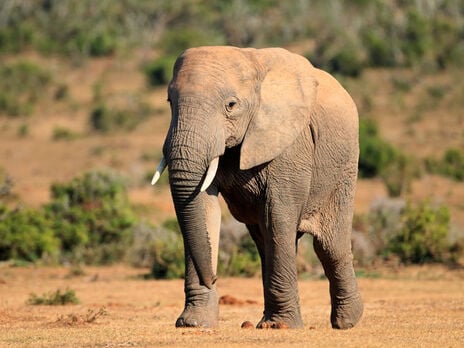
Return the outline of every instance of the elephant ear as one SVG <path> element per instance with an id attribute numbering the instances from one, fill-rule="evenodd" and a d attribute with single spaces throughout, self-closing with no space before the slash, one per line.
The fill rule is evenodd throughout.
<path id="1" fill-rule="evenodd" d="M 278 156 L 293 143 L 304 129 L 309 125 L 311 110 L 315 103 L 317 87 L 317 81 L 311 74 L 312 66 L 305 58 L 282 49 L 273 48 L 256 50 L 257 60 L 265 72 L 260 88 L 260 106 L 251 120 L 244 138 L 241 149 L 240 166 L 242 170 L 248 169 L 272 160 Z"/>

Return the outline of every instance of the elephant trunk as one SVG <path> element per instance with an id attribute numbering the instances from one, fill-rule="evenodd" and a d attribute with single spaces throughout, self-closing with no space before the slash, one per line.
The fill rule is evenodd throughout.
<path id="1" fill-rule="evenodd" d="M 199 191 L 205 178 L 209 163 L 214 158 L 222 154 L 220 146 L 214 146 L 212 151 L 212 144 L 202 143 L 197 138 L 194 142 L 191 137 L 194 132 L 190 131 L 174 131 L 170 138 L 169 152 L 166 153 L 169 170 L 169 179 L 172 196 L 179 224 L 183 235 L 187 263 L 187 255 L 191 258 L 201 284 L 211 289 L 216 279 L 215 268 L 213 264 L 213 254 L 211 239 L 208 233 L 212 229 L 208 225 L 206 202 L 208 193 Z M 189 270 L 186 266 L 186 279 L 193 276 L 188 274 Z M 200 144 L 194 147 L 192 143 Z"/>

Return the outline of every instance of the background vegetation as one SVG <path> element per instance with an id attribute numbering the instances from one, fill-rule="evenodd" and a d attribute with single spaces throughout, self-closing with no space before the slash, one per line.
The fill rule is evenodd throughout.
<path id="1" fill-rule="evenodd" d="M 161 153 L 142 150 L 141 138 L 155 132 L 154 119 L 169 119 L 167 107 L 150 101 L 170 80 L 175 57 L 188 47 L 201 45 L 284 46 L 309 58 L 313 64 L 334 74 L 355 98 L 360 114 L 360 154 L 359 175 L 361 181 L 380 182 L 388 195 L 355 217 L 353 240 L 354 260 L 361 266 L 396 262 L 404 264 L 429 262 L 462 263 L 464 226 L 454 222 L 453 216 L 464 216 L 463 201 L 447 205 L 452 192 L 447 193 L 443 202 L 412 193 L 415 185 L 424 177 L 436 177 L 460 188 L 464 180 L 463 66 L 464 58 L 464 2 L 457 0 L 415 1 L 352 0 L 300 1 L 145 0 L 97 1 L 85 0 L 5 0 L 0 2 L 0 133 L 3 141 L 18 144 L 35 141 L 42 136 L 41 124 L 53 124 L 46 146 L 63 146 L 83 155 L 91 168 L 49 185 L 49 200 L 33 207 L 23 203 L 24 197 L 15 192 L 15 176 L 10 175 L 9 152 L 2 150 L 0 168 L 0 261 L 84 264 L 102 264 L 121 261 L 151 269 L 151 276 L 159 278 L 181 277 L 184 272 L 182 238 L 176 222 L 172 218 L 154 219 L 156 224 L 147 222 L 147 208 L 133 202 L 129 194 L 147 183 L 147 174 Z M 259 256 L 244 227 L 225 217 L 222 229 L 219 271 L 223 274 L 252 276 L 260 272 Z M 318 262 L 312 250 L 310 237 L 305 236 L 300 243 L 299 269 L 304 273 L 315 272 Z M 79 89 L 80 75 L 92 65 L 92 86 Z M 135 164 L 119 155 L 128 149 L 139 159 Z M 162 192 L 167 192 L 165 176 L 160 182 Z M 113 170 L 96 170 L 101 162 Z M 131 140 L 129 145 L 118 142 L 121 137 Z M 430 128 L 440 129 L 439 138 Z"/>

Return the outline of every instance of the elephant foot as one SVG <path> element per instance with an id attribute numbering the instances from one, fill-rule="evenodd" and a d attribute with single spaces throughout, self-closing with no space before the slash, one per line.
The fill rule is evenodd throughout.
<path id="1" fill-rule="evenodd" d="M 179 328 L 184 327 L 192 327 L 213 328 L 218 326 L 219 311 L 218 294 L 216 288 L 211 290 L 203 291 L 187 295 L 186 305 L 183 311 L 174 325 Z"/>
<path id="2" fill-rule="evenodd" d="M 288 318 L 282 318 L 277 316 L 273 316 L 272 319 L 267 319 L 264 316 L 257 325 L 256 328 L 259 329 L 293 329 L 302 328 L 303 324 L 300 315 L 297 315 L 294 319 Z"/>
<path id="3" fill-rule="evenodd" d="M 334 304 L 332 304 L 331 319 L 331 324 L 334 329 L 349 329 L 355 326 L 362 316 L 363 312 L 363 305 L 362 300 L 359 294 L 357 294 L 353 297 L 349 298 L 342 301 L 338 301 Z"/>

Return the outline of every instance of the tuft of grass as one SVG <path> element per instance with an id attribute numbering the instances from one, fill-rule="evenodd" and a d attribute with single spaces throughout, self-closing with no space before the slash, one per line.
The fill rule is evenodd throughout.
<path id="1" fill-rule="evenodd" d="M 60 127 L 56 127 L 53 129 L 52 140 L 56 141 L 60 141 L 62 140 L 66 141 L 70 141 L 75 139 L 79 137 L 79 135 L 73 131 L 67 128 Z"/>
<path id="2" fill-rule="evenodd" d="M 36 295 L 35 293 L 31 293 L 29 299 L 27 300 L 27 304 L 32 305 L 56 305 L 77 304 L 80 302 L 76 295 L 74 290 L 68 288 L 62 292 L 60 288 L 55 291 L 46 293 L 40 296 Z"/>
<path id="3" fill-rule="evenodd" d="M 90 324 L 95 322 L 100 317 L 108 315 L 108 313 L 105 307 L 103 307 L 97 310 L 89 309 L 86 314 L 77 314 L 73 313 L 66 315 L 68 316 L 60 315 L 54 323 L 66 326 L 74 326 L 84 324 Z"/>

